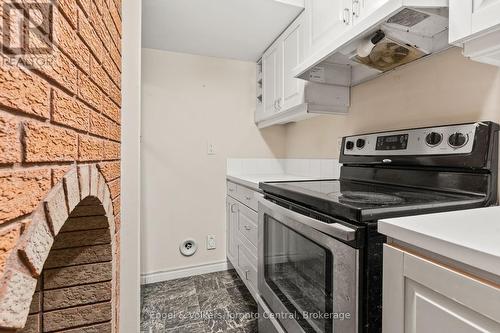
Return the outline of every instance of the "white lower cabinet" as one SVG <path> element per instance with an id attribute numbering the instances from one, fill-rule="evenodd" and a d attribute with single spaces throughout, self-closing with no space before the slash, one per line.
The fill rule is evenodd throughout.
<path id="1" fill-rule="evenodd" d="M 240 205 L 240 208 L 238 212 L 238 229 L 239 235 L 243 236 L 250 242 L 253 247 L 257 248 L 258 228 L 258 215 L 257 211 L 252 210 L 244 205 Z"/>
<path id="2" fill-rule="evenodd" d="M 257 290 L 257 269 L 255 264 L 257 259 L 251 255 L 245 246 L 242 245 L 238 247 L 238 269 L 240 270 L 240 274 L 242 279 L 252 292 Z"/>
<path id="3" fill-rule="evenodd" d="M 237 260 L 237 241 L 238 219 L 238 202 L 230 196 L 227 196 L 226 203 L 226 234 L 227 246 L 226 244 L 227 252 L 227 256 L 231 262 Z"/>
<path id="4" fill-rule="evenodd" d="M 256 191 L 232 182 L 227 182 L 226 215 L 227 258 L 236 270 L 247 287 L 254 297 L 257 298 L 257 245 L 258 225 L 257 198 L 260 194 Z"/>
<path id="5" fill-rule="evenodd" d="M 500 287 L 496 284 L 427 259 L 390 245 L 384 245 L 383 316 L 383 333 L 390 333 L 473 333 L 500 332 Z"/>

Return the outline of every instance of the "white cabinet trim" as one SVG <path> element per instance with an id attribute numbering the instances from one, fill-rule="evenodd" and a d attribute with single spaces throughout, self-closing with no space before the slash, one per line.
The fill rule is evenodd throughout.
<path id="1" fill-rule="evenodd" d="M 473 0 L 449 0 L 449 18 L 450 16 L 449 24 L 449 39 L 450 43 L 455 44 L 460 44 L 461 41 L 466 38 L 472 34 L 472 27 L 471 14 L 473 10 Z"/>
<path id="2" fill-rule="evenodd" d="M 494 287 L 492 283 L 487 283 L 469 275 L 467 275 L 431 261 L 406 252 L 404 254 L 404 276 L 425 286 L 461 304 L 463 304 L 481 314 L 490 318 L 495 321 L 500 322 L 500 286 Z M 497 297 L 492 297 L 492 295 L 497 295 Z"/>
<path id="3" fill-rule="evenodd" d="M 383 248 L 384 261 L 383 268 L 383 311 L 384 311 L 382 327 L 384 333 L 400 333 L 404 332 L 404 253 L 400 250 L 389 245 L 385 244 Z"/>

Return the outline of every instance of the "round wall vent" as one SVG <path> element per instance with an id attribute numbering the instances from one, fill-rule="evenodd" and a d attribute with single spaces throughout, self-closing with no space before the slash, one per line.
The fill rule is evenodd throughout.
<path id="1" fill-rule="evenodd" d="M 186 239 L 188 240 L 185 240 L 181 243 L 179 248 L 182 255 L 183 254 L 185 256 L 192 256 L 197 250 L 198 246 L 195 240 L 191 239 Z"/>

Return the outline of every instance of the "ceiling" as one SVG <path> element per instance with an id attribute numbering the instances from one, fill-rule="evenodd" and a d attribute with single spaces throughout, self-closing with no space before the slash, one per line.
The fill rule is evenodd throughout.
<path id="1" fill-rule="evenodd" d="M 142 46 L 148 48 L 217 57 L 251 61 L 256 61 L 264 51 L 272 42 L 293 20 L 303 9 L 303 0 L 143 0 L 142 39 Z"/>

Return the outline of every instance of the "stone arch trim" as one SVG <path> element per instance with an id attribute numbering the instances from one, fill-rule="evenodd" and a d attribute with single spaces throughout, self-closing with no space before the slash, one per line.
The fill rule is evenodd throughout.
<path id="1" fill-rule="evenodd" d="M 108 222 L 111 239 L 113 272 L 112 285 L 112 295 L 116 295 L 117 286 L 116 269 L 115 226 L 112 201 L 109 188 L 104 177 L 95 164 L 72 167 L 63 177 L 61 181 L 54 186 L 31 214 L 25 231 L 6 261 L 4 273 L 0 281 L 0 329 L 18 330 L 23 328 L 26 322 L 37 282 L 56 237 L 74 209 L 79 203 L 88 198 L 96 198 L 104 210 Z M 114 316 L 115 312 L 117 300 L 112 303 Z M 117 322 L 114 317 L 112 323 Z"/>

